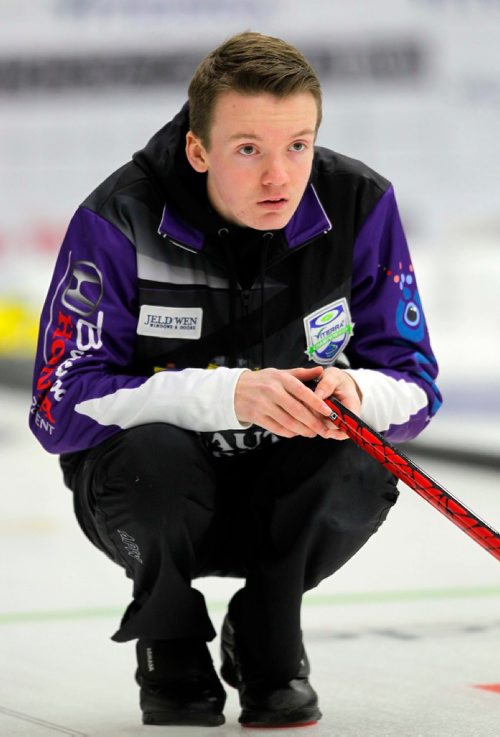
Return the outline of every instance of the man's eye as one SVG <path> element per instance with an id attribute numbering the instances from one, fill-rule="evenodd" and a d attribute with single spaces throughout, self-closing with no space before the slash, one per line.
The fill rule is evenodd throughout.
<path id="1" fill-rule="evenodd" d="M 240 153 L 245 156 L 249 156 L 255 153 L 256 149 L 253 145 L 244 145 L 238 149 L 239 153 Z"/>
<path id="2" fill-rule="evenodd" d="M 300 152 L 305 150 L 306 146 L 306 144 L 302 142 L 293 142 L 295 143 L 291 144 L 290 149 L 291 150 L 295 152 Z"/>

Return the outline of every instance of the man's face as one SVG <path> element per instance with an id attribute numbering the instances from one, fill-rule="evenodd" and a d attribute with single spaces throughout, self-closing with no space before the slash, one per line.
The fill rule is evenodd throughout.
<path id="1" fill-rule="evenodd" d="M 279 98 L 267 93 L 244 95 L 231 90 L 220 95 L 215 105 L 210 134 L 209 151 L 190 131 L 187 136 L 186 153 L 191 164 L 198 172 L 207 171 L 208 197 L 213 207 L 229 222 L 259 230 L 282 229 L 292 217 L 304 192 L 311 172 L 317 115 L 316 100 L 310 92 L 302 92 Z"/>

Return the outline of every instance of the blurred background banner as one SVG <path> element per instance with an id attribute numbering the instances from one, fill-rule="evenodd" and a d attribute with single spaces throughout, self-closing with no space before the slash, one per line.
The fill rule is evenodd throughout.
<path id="1" fill-rule="evenodd" d="M 324 88 L 324 120 L 317 142 L 364 161 L 393 181 L 412 252 L 434 348 L 441 366 L 441 385 L 445 394 L 444 417 L 473 411 L 491 426 L 494 448 L 499 448 L 500 392 L 500 137 L 500 0 L 329 0 L 118 0 L 0 0 L 0 382 L 28 387 L 39 313 L 61 240 L 74 209 L 101 180 L 131 157 L 182 105 L 193 70 L 208 51 L 235 32 L 249 29 L 282 37 L 298 46 L 316 67 Z M 455 436 L 465 438 L 463 425 L 454 427 Z"/>

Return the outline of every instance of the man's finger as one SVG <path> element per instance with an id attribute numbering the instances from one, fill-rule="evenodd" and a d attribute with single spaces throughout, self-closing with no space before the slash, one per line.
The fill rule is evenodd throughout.
<path id="1" fill-rule="evenodd" d="M 326 417 L 330 414 L 331 410 L 321 397 L 303 383 L 300 381 L 287 386 L 287 391 L 312 411 L 316 412 Z"/>

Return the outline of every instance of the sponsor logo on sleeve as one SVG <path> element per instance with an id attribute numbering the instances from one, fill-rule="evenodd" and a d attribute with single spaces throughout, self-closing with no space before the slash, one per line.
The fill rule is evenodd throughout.
<path id="1" fill-rule="evenodd" d="M 343 298 L 322 307 L 304 318 L 304 323 L 307 345 L 306 353 L 310 360 L 322 365 L 331 365 L 334 361 L 345 349 L 353 333 L 354 324 L 352 323 L 347 299 Z"/>
<path id="2" fill-rule="evenodd" d="M 64 291 L 62 297 L 62 304 L 69 310 L 84 317 L 90 316 L 97 308 L 101 301 L 103 294 L 103 278 L 101 273 L 92 262 L 84 261 L 76 261 L 73 266 L 71 275 L 68 285 Z"/>
<path id="3" fill-rule="evenodd" d="M 101 273 L 92 262 L 79 261 L 72 264 L 65 277 L 67 285 L 62 294 L 61 302 L 67 310 L 55 309 L 57 292 L 52 304 L 55 315 L 51 317 L 45 333 L 44 348 L 44 364 L 39 374 L 36 386 L 38 396 L 33 397 L 31 410 L 34 415 L 36 426 L 50 434 L 54 431 L 57 421 L 53 413 L 55 403 L 60 403 L 66 392 L 64 385 L 66 376 L 74 364 L 103 346 L 102 335 L 104 316 L 103 310 L 96 311 L 102 299 L 103 293 L 103 281 Z"/>
<path id="4" fill-rule="evenodd" d="M 183 308 L 142 305 L 137 329 L 137 333 L 141 335 L 162 338 L 198 340 L 201 336 L 202 322 L 202 308 Z"/>

